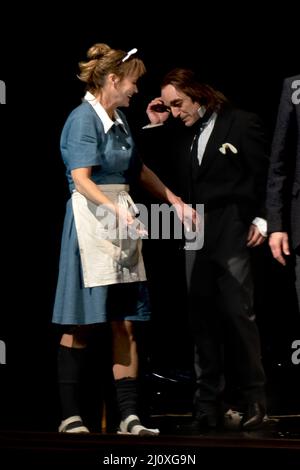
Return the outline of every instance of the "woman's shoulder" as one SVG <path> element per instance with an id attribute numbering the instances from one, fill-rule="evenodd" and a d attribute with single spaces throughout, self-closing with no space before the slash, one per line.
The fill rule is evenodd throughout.
<path id="1" fill-rule="evenodd" d="M 75 119 L 86 116 L 90 116 L 94 114 L 92 106 L 87 102 L 86 101 L 82 101 L 82 103 L 80 104 L 69 113 L 68 119 Z"/>
<path id="2" fill-rule="evenodd" d="M 97 115 L 91 105 L 88 102 L 84 101 L 70 112 L 65 122 L 64 129 L 69 129 L 70 127 L 74 128 L 82 127 L 91 128 L 89 127 L 100 129 L 99 124 L 99 120 Z"/>

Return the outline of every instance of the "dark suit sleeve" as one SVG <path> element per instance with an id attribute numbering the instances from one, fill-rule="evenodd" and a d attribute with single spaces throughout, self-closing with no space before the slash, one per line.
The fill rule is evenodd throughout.
<path id="1" fill-rule="evenodd" d="M 245 131 L 243 149 L 244 156 L 247 167 L 247 171 L 252 182 L 252 187 L 255 193 L 253 196 L 256 202 L 255 217 L 259 217 L 266 218 L 266 208 L 265 204 L 266 200 L 266 193 L 267 175 L 269 159 L 269 143 L 265 133 L 264 126 L 260 118 L 255 114 L 247 113 L 247 118 L 245 122 Z"/>
<path id="2" fill-rule="evenodd" d="M 286 79 L 283 84 L 276 125 L 272 145 L 270 164 L 268 176 L 267 191 L 267 211 L 268 229 L 269 233 L 288 230 L 288 221 L 286 215 L 287 211 L 285 205 L 288 201 L 287 191 L 288 161 L 288 135 L 292 116 L 293 106 L 291 95 L 290 81 Z"/>
<path id="3" fill-rule="evenodd" d="M 174 137 L 172 139 L 172 132 L 173 128 L 171 124 L 168 122 L 163 125 L 150 128 L 142 129 L 139 142 L 143 161 L 151 170 L 155 172 L 162 181 L 174 191 L 174 185 L 171 177 L 174 176 L 174 150 L 173 152 L 172 144 Z"/>

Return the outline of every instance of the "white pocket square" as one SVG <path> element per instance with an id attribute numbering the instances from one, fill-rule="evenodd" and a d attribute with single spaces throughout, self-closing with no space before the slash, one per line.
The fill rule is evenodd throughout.
<path id="1" fill-rule="evenodd" d="M 219 149 L 220 152 L 225 155 L 227 151 L 228 148 L 232 153 L 236 154 L 238 153 L 238 149 L 237 151 L 236 147 L 229 143 L 224 143 Z"/>

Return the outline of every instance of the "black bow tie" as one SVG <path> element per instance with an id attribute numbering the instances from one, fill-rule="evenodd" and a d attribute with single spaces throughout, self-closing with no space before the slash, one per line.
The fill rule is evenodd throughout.
<path id="1" fill-rule="evenodd" d="M 198 152 L 198 140 L 199 136 L 205 128 L 212 114 L 212 111 L 206 111 L 203 117 L 200 117 L 191 128 L 193 134 L 193 138 L 190 151 L 191 155 L 191 160 L 192 170 L 194 175 L 197 174 L 197 170 L 199 169 Z"/>
<path id="2" fill-rule="evenodd" d="M 203 131 L 207 124 L 212 114 L 212 111 L 206 111 L 203 117 L 200 117 L 193 125 L 190 129 L 192 134 L 194 137 L 194 139 L 198 138 L 199 134 Z"/>
<path id="3" fill-rule="evenodd" d="M 212 114 L 212 111 L 206 111 L 204 115 L 196 122 L 198 128 L 201 133 L 204 128 L 205 128 Z"/>

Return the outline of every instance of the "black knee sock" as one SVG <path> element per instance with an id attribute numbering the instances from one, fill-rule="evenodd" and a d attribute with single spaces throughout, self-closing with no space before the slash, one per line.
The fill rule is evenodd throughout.
<path id="1" fill-rule="evenodd" d="M 129 415 L 133 414 L 137 415 L 137 403 L 138 399 L 137 384 L 137 379 L 128 377 L 121 379 L 115 381 L 117 400 L 122 420 L 126 419 Z"/>
<path id="2" fill-rule="evenodd" d="M 71 348 L 59 345 L 58 354 L 58 381 L 62 412 L 62 419 L 65 419 L 71 416 L 80 415 L 79 402 L 79 395 L 80 377 L 84 362 L 85 354 L 85 348 Z"/>

